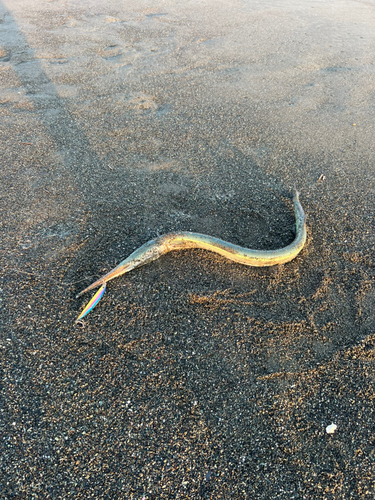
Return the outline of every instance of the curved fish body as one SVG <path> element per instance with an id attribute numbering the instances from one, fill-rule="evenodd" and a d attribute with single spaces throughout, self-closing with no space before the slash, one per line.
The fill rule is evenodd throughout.
<path id="1" fill-rule="evenodd" d="M 306 240 L 306 219 L 304 211 L 299 201 L 299 194 L 296 190 L 293 198 L 296 223 L 296 235 L 294 241 L 284 248 L 273 250 L 254 250 L 239 246 L 211 236 L 190 232 L 182 232 L 168 233 L 146 243 L 136 250 L 112 270 L 82 291 L 77 297 L 90 290 L 106 283 L 110 280 L 157 259 L 170 251 L 197 248 L 208 250 L 220 254 L 228 259 L 244 265 L 260 267 L 282 264 L 293 260 L 303 248 Z"/>

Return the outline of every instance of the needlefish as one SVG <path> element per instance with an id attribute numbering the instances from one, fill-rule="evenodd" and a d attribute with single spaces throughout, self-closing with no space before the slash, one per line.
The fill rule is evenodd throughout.
<path id="1" fill-rule="evenodd" d="M 113 269 L 79 293 L 77 298 L 88 291 L 100 286 L 99 289 L 77 318 L 77 322 L 85 317 L 98 303 L 104 294 L 107 282 L 132 270 L 154 260 L 171 251 L 193 248 L 200 248 L 214 252 L 240 264 L 259 267 L 283 264 L 292 260 L 300 253 L 305 244 L 307 235 L 306 228 L 306 217 L 299 199 L 299 194 L 296 189 L 293 197 L 296 232 L 293 242 L 283 248 L 274 250 L 258 250 L 245 248 L 211 236 L 186 231 L 169 233 L 158 237 L 146 243 L 136 250 Z"/>

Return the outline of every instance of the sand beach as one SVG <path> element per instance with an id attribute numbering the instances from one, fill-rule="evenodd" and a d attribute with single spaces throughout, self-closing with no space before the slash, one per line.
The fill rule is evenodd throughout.
<path id="1" fill-rule="evenodd" d="M 375 2 L 362 0 L 225 0 L 107 0 L 0 0 L 0 499 L 116 499 L 143 500 L 175 499 L 286 500 L 374 499 L 375 484 Z M 307 216 L 307 242 L 302 252 L 288 264 L 265 268 L 247 267 L 201 249 L 174 252 L 109 283 L 103 299 L 81 324 L 74 321 L 93 294 L 76 295 L 147 241 L 170 231 L 195 231 L 253 249 L 278 249 L 294 240 L 293 188 L 297 188 Z"/>

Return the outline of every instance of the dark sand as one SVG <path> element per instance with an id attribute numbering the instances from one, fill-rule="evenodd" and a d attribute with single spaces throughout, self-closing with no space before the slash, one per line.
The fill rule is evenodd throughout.
<path id="1" fill-rule="evenodd" d="M 375 145 L 375 5 L 373 1 L 259 0 L 198 1 L 0 0 L 1 234 L 1 318 L 0 499 L 10 499 L 371 499 L 375 498 L 375 253 Z M 101 302 L 80 328 L 73 322 L 91 294 L 75 299 L 77 293 L 147 240 L 165 232 L 183 229 L 206 233 L 252 248 L 278 248 L 293 240 L 292 189 L 296 184 L 308 217 L 308 245 L 293 262 L 274 268 L 246 268 L 204 251 L 188 251 L 172 254 L 111 282 Z M 325 428 L 334 422 L 338 430 L 329 436 Z"/>

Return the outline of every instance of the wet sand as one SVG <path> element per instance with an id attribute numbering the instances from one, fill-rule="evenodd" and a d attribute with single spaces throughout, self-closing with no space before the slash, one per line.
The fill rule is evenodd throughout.
<path id="1" fill-rule="evenodd" d="M 374 354 L 375 350 L 375 219 L 374 120 L 375 6 L 369 1 L 273 1 L 191 2 L 0 0 L 1 265 L 0 288 L 1 322 L 0 499 L 124 498 L 129 499 L 339 499 L 374 498 L 375 472 Z M 296 185 L 308 218 L 308 243 L 293 262 L 273 268 L 250 268 L 199 249 L 173 253 L 111 282 L 100 303 L 79 326 L 73 322 L 91 295 L 75 298 L 80 291 L 148 240 L 170 231 L 187 230 L 208 234 L 251 248 L 275 249 L 293 241 L 294 225 L 291 196 Z M 334 434 L 325 432 L 330 423 L 338 426 Z"/>

